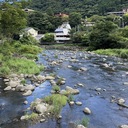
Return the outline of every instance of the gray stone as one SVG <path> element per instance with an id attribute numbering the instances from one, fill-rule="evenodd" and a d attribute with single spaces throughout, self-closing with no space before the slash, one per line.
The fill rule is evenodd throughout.
<path id="1" fill-rule="evenodd" d="M 82 125 L 77 125 L 77 127 L 75 128 L 87 128 Z"/>
<path id="2" fill-rule="evenodd" d="M 84 111 L 85 114 L 91 114 L 91 110 L 89 108 L 85 107 L 83 111 Z"/>
<path id="3" fill-rule="evenodd" d="M 97 91 L 101 91 L 103 89 L 99 88 L 94 89 Z"/>
<path id="4" fill-rule="evenodd" d="M 22 116 L 20 119 L 20 120 L 24 120 L 28 119 L 28 115 L 24 115 L 26 116 Z"/>
<path id="5" fill-rule="evenodd" d="M 78 83 L 77 85 L 83 87 L 84 85 L 82 83 Z"/>
<path id="6" fill-rule="evenodd" d="M 26 91 L 28 92 L 23 93 L 24 96 L 28 96 L 32 94 L 32 91 L 30 90 Z"/>
<path id="7" fill-rule="evenodd" d="M 122 98 L 121 97 L 118 101 L 119 104 L 124 104 L 125 102 L 126 101 Z"/>
<path id="8" fill-rule="evenodd" d="M 27 105 L 28 103 L 28 101 L 24 101 L 24 104 Z"/>
<path id="9" fill-rule="evenodd" d="M 38 74 L 37 79 L 40 81 L 45 81 L 45 76 L 39 75 Z"/>
<path id="10" fill-rule="evenodd" d="M 82 104 L 82 102 L 78 102 L 80 101 L 76 102 L 75 101 L 76 105 L 77 105 L 81 106 Z"/>
<path id="11" fill-rule="evenodd" d="M 47 120 L 45 119 L 41 119 L 40 122 L 41 123 L 45 122 Z"/>
<path id="12" fill-rule="evenodd" d="M 38 104 L 35 108 L 36 112 L 40 114 L 41 113 L 42 114 L 47 111 L 47 107 L 43 102 L 42 104 Z"/>
<path id="13" fill-rule="evenodd" d="M 7 84 L 13 88 L 17 86 L 19 83 L 18 81 L 11 81 Z"/>
<path id="14" fill-rule="evenodd" d="M 128 128 L 128 125 L 122 125 L 118 128 Z"/>
<path id="15" fill-rule="evenodd" d="M 22 85 L 17 85 L 16 90 L 17 91 L 21 91 L 23 89 L 24 92 L 24 86 Z"/>
<path id="16" fill-rule="evenodd" d="M 74 101 L 70 101 L 69 103 L 70 105 L 74 105 L 75 104 Z"/>
<path id="17" fill-rule="evenodd" d="M 46 76 L 45 79 L 48 80 L 54 80 L 56 78 L 52 76 Z"/>
<path id="18" fill-rule="evenodd" d="M 128 82 L 125 82 L 122 84 L 127 85 L 128 85 Z"/>
<path id="19" fill-rule="evenodd" d="M 74 89 L 68 86 L 66 86 L 66 91 L 70 93 L 71 94 L 79 94 L 79 90 L 78 89 Z"/>
<path id="20" fill-rule="evenodd" d="M 31 85 L 26 85 L 25 88 L 25 90 L 34 90 L 35 88 L 35 86 Z"/>
<path id="21" fill-rule="evenodd" d="M 87 71 L 87 68 L 83 67 L 81 67 L 80 70 L 83 71 Z"/>
<path id="22" fill-rule="evenodd" d="M 4 90 L 4 91 L 8 91 L 11 90 L 11 86 L 7 86 Z"/>

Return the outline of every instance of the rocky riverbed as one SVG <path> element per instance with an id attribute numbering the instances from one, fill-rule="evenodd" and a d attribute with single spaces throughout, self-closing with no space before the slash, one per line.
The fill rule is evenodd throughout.
<path id="1" fill-rule="evenodd" d="M 57 50 L 46 50 L 39 55 L 39 59 L 37 63 L 45 65 L 45 71 L 37 75 L 19 75 L 13 74 L 7 78 L 3 80 L 1 78 L 0 89 L 0 124 L 2 128 L 18 128 L 16 127 L 25 128 L 42 128 L 40 127 L 49 128 L 72 128 L 72 122 L 79 122 L 84 118 L 89 118 L 89 123 L 88 128 L 120 128 L 118 127 L 127 128 L 128 126 L 128 91 L 128 61 L 120 59 L 120 58 L 104 56 L 100 56 L 90 52 L 69 51 Z M 24 120 L 25 113 L 30 113 L 30 106 L 35 99 L 39 103 L 41 103 L 40 99 L 55 92 L 51 88 L 57 84 L 61 89 L 60 94 L 70 93 L 75 94 L 72 101 L 64 107 L 61 113 L 61 118 L 59 124 L 53 119 L 47 118 L 43 114 L 43 118 L 39 119 L 38 123 L 32 123 L 34 122 Z M 46 104 L 42 104 L 45 106 L 43 108 L 38 104 L 36 109 L 41 108 L 42 111 L 48 108 Z M 82 126 L 77 127 L 82 128 Z"/>

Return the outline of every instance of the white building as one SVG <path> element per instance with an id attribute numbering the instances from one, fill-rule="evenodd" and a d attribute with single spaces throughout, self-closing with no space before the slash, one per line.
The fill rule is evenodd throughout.
<path id="1" fill-rule="evenodd" d="M 69 23 L 67 22 L 64 23 L 55 30 L 55 41 L 59 43 L 62 43 L 70 41 L 70 33 L 71 27 Z"/>
<path id="2" fill-rule="evenodd" d="M 27 34 L 32 36 L 35 37 L 38 35 L 38 31 L 37 31 L 34 29 L 30 27 L 26 28 L 24 30 Z"/>

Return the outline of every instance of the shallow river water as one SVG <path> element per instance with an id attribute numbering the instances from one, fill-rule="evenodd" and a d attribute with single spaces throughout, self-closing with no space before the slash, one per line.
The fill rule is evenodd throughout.
<path id="1" fill-rule="evenodd" d="M 83 83 L 84 87 L 77 86 L 80 92 L 79 94 L 74 96 L 75 101 L 79 101 L 83 104 L 80 106 L 75 105 L 71 107 L 67 104 L 63 109 L 61 113 L 62 117 L 61 123 L 57 124 L 55 120 L 49 120 L 43 123 L 32 123 L 29 121 L 23 122 L 19 120 L 21 116 L 25 113 L 30 104 L 34 99 L 43 97 L 49 95 L 52 87 L 49 81 L 46 81 L 39 86 L 34 91 L 31 96 L 26 97 L 21 95 L 21 93 L 15 92 L 3 92 L 4 84 L 0 78 L 0 128 L 70 128 L 69 122 L 77 122 L 86 116 L 89 120 L 89 124 L 88 128 L 116 128 L 123 124 L 128 124 L 128 108 L 120 107 L 116 102 L 112 103 L 111 101 L 113 96 L 116 99 L 122 98 L 126 100 L 125 104 L 128 105 L 128 84 L 124 84 L 124 82 L 128 82 L 128 61 L 118 58 L 113 57 L 101 56 L 90 53 L 75 51 L 48 50 L 44 50 L 42 54 L 39 55 L 39 59 L 37 63 L 45 64 L 46 68 L 45 71 L 41 73 L 42 75 L 51 74 L 51 73 L 66 78 L 66 83 L 60 87 L 63 89 L 67 86 L 72 86 L 70 87 L 76 88 L 74 86 L 79 83 Z M 85 115 L 82 110 L 86 107 L 90 108 L 93 113 L 89 115 Z M 59 62 L 59 65 L 51 65 L 52 61 Z M 27 100 L 29 104 L 24 106 L 23 101 Z M 86 71 L 82 71 L 78 70 L 82 67 L 87 69 Z M 97 88 L 101 88 L 99 93 L 96 90 Z"/>

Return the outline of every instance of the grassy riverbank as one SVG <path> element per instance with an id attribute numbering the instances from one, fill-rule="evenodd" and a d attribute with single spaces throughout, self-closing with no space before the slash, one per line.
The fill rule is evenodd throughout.
<path id="1" fill-rule="evenodd" d="M 32 45 L 27 44 L 23 44 L 19 41 L 7 41 L 1 44 L 0 45 L 0 52 L 1 50 L 0 57 L 0 67 L 1 65 L 0 71 L 0 75 L 1 77 L 14 73 L 19 74 L 23 73 L 24 74 L 36 74 L 40 73 L 40 72 L 43 68 L 43 66 L 39 65 L 36 64 L 35 61 L 36 60 L 38 59 L 37 54 L 41 52 L 43 50 L 36 45 L 30 44 Z"/>
<path id="2" fill-rule="evenodd" d="M 103 55 L 114 56 L 122 58 L 128 59 L 128 49 L 102 49 L 94 51 L 94 53 L 100 54 Z"/>

